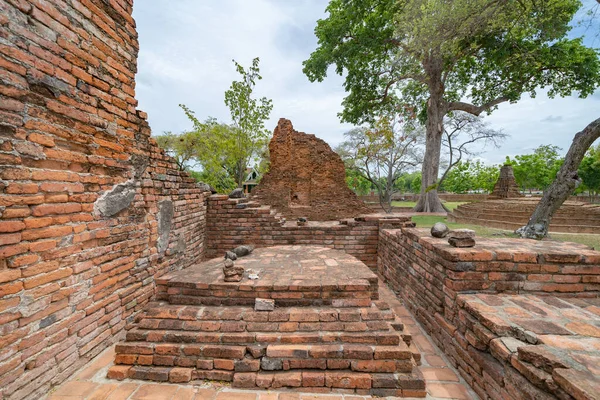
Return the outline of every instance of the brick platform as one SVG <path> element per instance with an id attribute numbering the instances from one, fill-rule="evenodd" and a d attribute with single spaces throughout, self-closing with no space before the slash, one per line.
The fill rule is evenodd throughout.
<path id="1" fill-rule="evenodd" d="M 550 296 L 518 295 L 476 295 L 458 295 L 457 302 L 460 309 L 457 321 L 457 330 L 476 351 L 479 357 L 473 357 L 474 363 L 470 366 L 474 376 L 480 376 L 478 386 L 487 387 L 487 392 L 505 396 L 540 398 L 549 398 L 548 393 L 562 399 L 598 399 L 600 394 L 600 299 L 561 299 Z"/>
<path id="2" fill-rule="evenodd" d="M 223 282 L 223 258 L 217 258 L 177 272 L 171 273 L 157 279 L 158 291 L 158 299 L 167 300 L 172 304 L 227 305 L 254 305 L 254 298 L 264 298 L 275 299 L 278 306 L 332 305 L 337 307 L 358 306 L 370 306 L 372 299 L 378 299 L 377 275 L 364 266 L 362 262 L 351 256 L 341 252 L 322 247 L 306 246 L 276 246 L 276 247 L 257 249 L 249 256 L 236 260 L 235 264 L 246 268 L 245 278 L 240 282 Z M 247 279 L 250 271 L 258 274 L 260 278 L 256 280 Z"/>
<path id="3" fill-rule="evenodd" d="M 205 379 L 232 382 L 233 387 L 261 389 L 279 388 L 318 389 L 322 390 L 347 389 L 356 393 L 388 396 L 425 397 L 424 377 L 416 367 L 421 357 L 404 325 L 386 302 L 379 300 L 377 276 L 360 261 L 345 253 L 321 247 L 305 246 L 279 246 L 254 250 L 254 254 L 235 261 L 259 274 L 259 280 L 250 280 L 246 274 L 240 283 L 224 283 L 221 276 L 222 259 L 212 260 L 183 271 L 170 274 L 157 281 L 161 290 L 160 298 L 169 301 L 152 303 L 127 333 L 126 341 L 117 345 L 115 363 L 108 371 L 108 378 L 121 379 L 128 378 L 179 383 Z M 251 305 L 256 297 L 274 297 L 277 306 L 274 311 L 255 311 Z"/>
<path id="4" fill-rule="evenodd" d="M 424 229 L 381 230 L 378 269 L 451 361 L 461 375 L 480 397 L 505 400 L 538 399 L 598 399 L 599 388 L 598 375 L 600 341 L 600 253 L 579 244 L 529 240 L 476 238 L 476 247 L 460 249 L 449 246 L 446 240 L 431 237 Z"/>

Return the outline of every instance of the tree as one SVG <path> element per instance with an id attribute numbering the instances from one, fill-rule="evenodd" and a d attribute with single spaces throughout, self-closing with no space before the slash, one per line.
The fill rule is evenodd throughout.
<path id="1" fill-rule="evenodd" d="M 547 235 L 550 222 L 555 212 L 564 202 L 581 181 L 578 175 L 578 169 L 588 149 L 600 136 L 600 118 L 592 122 L 575 135 L 564 161 L 555 179 L 550 186 L 544 193 L 541 199 L 528 222 L 524 227 L 519 228 L 516 232 L 525 238 L 541 239 Z"/>
<path id="2" fill-rule="evenodd" d="M 236 145 L 236 131 L 232 126 L 218 122 L 213 117 L 201 122 L 196 118 L 193 111 L 184 105 L 180 106 L 193 124 L 193 129 L 179 134 L 168 132 L 156 137 L 159 146 L 166 150 L 175 160 L 181 170 L 193 171 L 193 167 L 202 169 L 191 175 L 195 178 L 211 185 L 219 192 L 227 192 L 236 187 L 235 178 L 237 161 L 234 157 L 235 153 L 229 150 Z"/>
<path id="3" fill-rule="evenodd" d="M 421 171 L 414 171 L 412 172 L 406 172 L 402 173 L 395 183 L 395 187 L 399 193 L 418 193 L 420 189 L 421 179 Z"/>
<path id="4" fill-rule="evenodd" d="M 235 131 L 235 143 L 229 150 L 236 161 L 234 174 L 238 187 L 242 186 L 248 165 L 253 158 L 260 154 L 266 143 L 269 136 L 269 131 L 265 129 L 264 122 L 268 119 L 273 107 L 272 100 L 263 97 L 258 100 L 251 97 L 257 80 L 262 79 L 258 65 L 259 57 L 253 59 L 251 67 L 247 70 L 233 59 L 237 71 L 242 77 L 242 81 L 234 81 L 225 93 L 225 103 L 229 107 Z"/>
<path id="5" fill-rule="evenodd" d="M 346 74 L 344 86 L 348 94 L 343 103 L 342 120 L 354 123 L 369 121 L 382 110 L 401 112 L 420 117 L 426 127 L 426 147 L 422 173 L 421 195 L 415 211 L 443 211 L 437 189 L 444 116 L 449 112 L 462 111 L 475 115 L 491 111 L 504 101 L 515 102 L 525 93 L 535 96 L 537 87 L 549 87 L 549 97 L 569 95 L 576 90 L 582 98 L 589 95 L 600 82 L 600 64 L 597 52 L 584 46 L 580 38 L 568 39 L 569 23 L 582 4 L 577 0 L 455 0 L 451 2 L 436 0 L 331 0 L 327 8 L 328 18 L 318 21 L 315 31 L 319 46 L 304 63 L 304 72 L 311 81 L 321 81 L 326 77 L 329 65 L 336 64 L 335 73 Z"/>
<path id="6" fill-rule="evenodd" d="M 184 132 L 181 134 L 174 134 L 171 132 L 164 132 L 163 135 L 156 136 L 155 138 L 159 146 L 164 149 L 169 156 L 173 157 L 180 170 L 185 170 L 191 167 L 195 164 L 194 160 L 197 156 L 198 144 L 198 136 L 193 132 Z"/>
<path id="7" fill-rule="evenodd" d="M 444 190 L 456 193 L 466 193 L 476 191 L 483 191 L 488 193 L 492 191 L 499 174 L 499 170 L 498 166 L 485 164 L 479 160 L 473 162 L 469 160 L 458 162 L 448 174 L 441 187 Z"/>
<path id="8" fill-rule="evenodd" d="M 600 143 L 596 147 L 592 147 L 588 150 L 579 167 L 578 174 L 582 181 L 582 185 L 588 192 L 592 201 L 595 201 L 600 191 Z"/>
<path id="9" fill-rule="evenodd" d="M 561 150 L 558 146 L 548 145 L 541 145 L 530 154 L 518 155 L 513 159 L 506 157 L 506 164 L 512 165 L 516 181 L 523 191 L 528 189 L 531 193 L 531 189 L 545 190 L 555 178 L 557 172 L 563 161 L 558 152 Z"/>
<path id="10" fill-rule="evenodd" d="M 483 143 L 483 147 L 490 144 L 497 148 L 499 147 L 499 143 L 508 137 L 508 135 L 498 130 L 493 129 L 479 117 L 463 112 L 458 111 L 451 114 L 445 119 L 442 145 L 447 151 L 449 160 L 445 170 L 438 182 L 438 187 L 442 187 L 445 179 L 451 169 L 463 160 L 463 156 L 472 157 L 480 154 L 472 149 L 471 144 L 478 142 Z M 477 166 L 479 169 L 479 162 Z"/>
<path id="11" fill-rule="evenodd" d="M 401 173 L 409 166 L 416 166 L 419 162 L 420 156 L 417 145 L 421 134 L 420 130 L 413 127 L 382 116 L 371 128 L 356 128 L 344 134 L 346 140 L 338 147 L 337 151 L 350 169 L 354 170 L 375 187 L 378 193 L 381 207 L 387 212 L 391 212 L 391 197 L 395 190 L 394 186 Z"/>
<path id="12" fill-rule="evenodd" d="M 346 182 L 349 188 L 355 192 L 358 196 L 364 196 L 369 194 L 373 188 L 372 183 L 362 176 L 359 172 L 354 169 L 350 168 L 346 168 Z"/>

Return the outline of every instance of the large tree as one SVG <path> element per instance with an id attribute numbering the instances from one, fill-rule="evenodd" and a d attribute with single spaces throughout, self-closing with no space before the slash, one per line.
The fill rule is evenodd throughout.
<path id="1" fill-rule="evenodd" d="M 444 115 L 452 111 L 462 111 L 475 115 L 491 111 L 503 102 L 516 102 L 525 93 L 535 96 L 537 88 L 548 87 L 548 96 L 569 95 L 575 90 L 581 97 L 589 95 L 600 82 L 600 64 L 597 52 L 584 46 L 581 39 L 565 38 L 570 29 L 569 23 L 582 4 L 577 0 L 331 0 L 327 8 L 329 17 L 318 21 L 315 31 L 319 46 L 304 63 L 304 72 L 311 81 L 322 81 L 326 76 L 330 65 L 336 65 L 335 73 L 346 76 L 344 86 L 348 94 L 343 103 L 342 120 L 354 123 L 369 121 L 382 110 L 410 113 L 421 118 L 426 124 L 426 149 L 422 172 L 421 195 L 415 211 L 443 211 L 437 189 Z"/>
<path id="2" fill-rule="evenodd" d="M 421 161 L 422 155 L 418 146 L 423 131 L 408 124 L 403 124 L 392 119 L 383 117 L 379 119 L 371 128 L 361 127 L 350 130 L 344 134 L 345 141 L 335 149 L 344 161 L 347 169 L 354 170 L 375 187 L 378 193 L 380 204 L 384 211 L 392 212 L 391 199 L 395 191 L 395 182 L 408 167 L 413 167 Z"/>

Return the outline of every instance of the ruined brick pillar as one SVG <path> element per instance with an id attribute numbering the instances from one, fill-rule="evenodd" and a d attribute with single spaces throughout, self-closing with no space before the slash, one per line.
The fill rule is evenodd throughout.
<path id="1" fill-rule="evenodd" d="M 269 145 L 270 159 L 270 169 L 252 193 L 261 203 L 271 205 L 288 218 L 307 217 L 311 220 L 338 220 L 373 212 L 348 187 L 345 181 L 345 166 L 338 154 L 332 151 L 328 144 L 314 135 L 296 131 L 289 120 L 280 118 Z"/>
<path id="2" fill-rule="evenodd" d="M 54 1 L 2 0 L 0 6 L 0 399 L 39 399 L 89 360 L 123 335 L 125 325 L 155 293 L 155 278 L 167 271 L 186 267 L 203 256 L 206 206 L 204 189 L 179 170 L 150 137 L 146 114 L 136 109 L 135 84 L 138 43 L 132 12 L 133 0 L 60 0 Z"/>

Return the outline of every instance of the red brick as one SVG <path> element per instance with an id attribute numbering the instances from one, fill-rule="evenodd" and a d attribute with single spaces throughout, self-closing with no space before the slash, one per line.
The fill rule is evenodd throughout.
<path id="1" fill-rule="evenodd" d="M 122 380 L 128 378 L 129 372 L 131 370 L 131 366 L 124 366 L 114 365 L 116 366 L 111 366 L 108 370 L 107 374 L 107 378 L 111 379 Z"/>
<path id="2" fill-rule="evenodd" d="M 169 381 L 172 383 L 180 383 L 189 382 L 192 378 L 192 369 L 190 368 L 186 368 L 174 367 L 169 373 Z"/>
<path id="3" fill-rule="evenodd" d="M 9 233 L 21 231 L 26 227 L 24 223 L 21 221 L 0 221 L 0 233 Z"/>
<path id="4" fill-rule="evenodd" d="M 327 387 L 337 388 L 352 389 L 370 389 L 372 384 L 371 376 L 368 374 L 362 373 L 330 371 L 325 371 L 325 383 Z"/>

